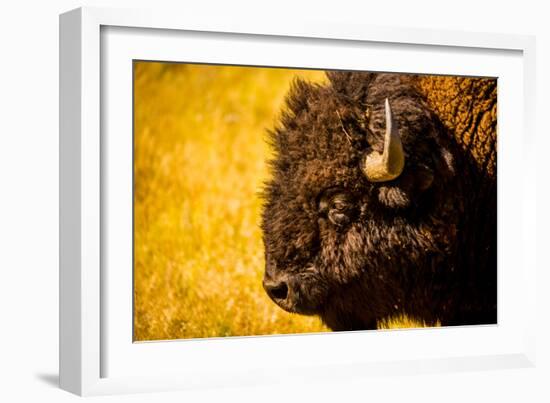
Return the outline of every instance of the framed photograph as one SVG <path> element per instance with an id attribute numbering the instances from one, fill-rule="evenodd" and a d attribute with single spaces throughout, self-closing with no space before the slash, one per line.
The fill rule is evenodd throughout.
<path id="1" fill-rule="evenodd" d="M 527 36 L 420 30 L 309 22 L 221 21 L 148 11 L 83 8 L 60 16 L 60 385 L 80 396 L 292 381 L 299 374 L 301 379 L 344 379 L 349 376 L 528 367 L 534 365 L 534 307 L 535 302 L 534 216 L 529 153 L 533 143 L 534 39 Z"/>

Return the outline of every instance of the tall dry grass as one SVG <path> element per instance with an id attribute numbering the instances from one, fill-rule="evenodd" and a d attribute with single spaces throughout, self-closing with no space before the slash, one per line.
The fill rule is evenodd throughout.
<path id="1" fill-rule="evenodd" d="M 136 62 L 134 87 L 135 127 L 135 211 L 135 276 L 134 293 L 135 299 L 134 334 L 135 340 L 147 340 L 322 331 L 326 330 L 317 318 L 288 314 L 273 304 L 262 289 L 263 251 L 259 222 L 261 203 L 258 192 L 267 176 L 265 160 L 271 153 L 265 140 L 266 129 L 273 127 L 291 80 L 298 75 L 311 80 L 323 80 L 324 73 L 317 71 Z"/>
<path id="2" fill-rule="evenodd" d="M 134 167 L 135 189 L 134 212 L 135 229 L 134 260 L 134 337 L 136 341 L 149 340 L 313 332 L 327 331 L 319 319 L 286 313 L 269 300 L 261 286 L 264 264 L 263 248 L 259 226 L 261 203 L 258 193 L 267 177 L 266 160 L 271 155 L 266 139 L 266 129 L 273 128 L 291 82 L 297 75 L 312 81 L 325 80 L 324 72 L 300 70 L 137 62 L 134 66 Z"/>

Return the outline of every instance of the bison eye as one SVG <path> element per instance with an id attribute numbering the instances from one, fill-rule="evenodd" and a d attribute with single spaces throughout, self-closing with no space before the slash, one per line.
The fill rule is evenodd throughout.
<path id="1" fill-rule="evenodd" d="M 322 197 L 319 205 L 320 213 L 326 216 L 331 223 L 339 227 L 345 226 L 349 224 L 353 217 L 355 206 L 351 197 L 345 193 L 334 193 L 330 195 L 326 195 Z"/>
<path id="2" fill-rule="evenodd" d="M 334 224 L 338 226 L 344 226 L 350 223 L 350 217 L 345 213 L 339 212 L 335 210 L 331 210 L 328 215 L 329 220 Z"/>

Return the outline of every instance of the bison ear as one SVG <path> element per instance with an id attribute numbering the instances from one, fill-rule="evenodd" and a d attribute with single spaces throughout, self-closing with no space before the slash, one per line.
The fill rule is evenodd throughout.
<path id="1" fill-rule="evenodd" d="M 441 154 L 441 158 L 443 163 L 443 168 L 449 176 L 454 176 L 455 174 L 455 163 L 454 158 L 450 151 L 445 148 L 442 148 Z"/>
<path id="2" fill-rule="evenodd" d="M 409 207 L 413 199 L 421 194 L 432 186 L 435 174 L 433 170 L 426 165 L 420 164 L 402 176 L 398 184 L 390 186 L 381 186 L 378 190 L 378 199 L 380 203 L 389 208 L 397 209 L 401 209 Z"/>
<path id="3" fill-rule="evenodd" d="M 420 191 L 424 191 L 430 188 L 433 182 L 434 178 L 434 171 L 425 165 L 419 165 L 415 171 L 414 176 L 414 188 Z"/>

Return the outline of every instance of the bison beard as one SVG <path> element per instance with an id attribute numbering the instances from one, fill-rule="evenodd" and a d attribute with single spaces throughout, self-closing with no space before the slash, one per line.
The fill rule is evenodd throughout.
<path id="1" fill-rule="evenodd" d="M 328 72 L 328 84 L 319 85 L 297 80 L 290 91 L 280 125 L 270 134 L 276 156 L 271 162 L 272 179 L 265 185 L 262 224 L 266 262 L 264 288 L 273 301 L 289 312 L 318 315 L 333 330 L 375 329 L 380 320 L 402 313 L 427 324 L 458 325 L 496 323 L 496 182 L 494 165 L 496 157 L 496 80 L 451 77 L 438 79 L 409 75 L 350 72 Z M 454 94 L 446 87 L 463 89 Z"/>

